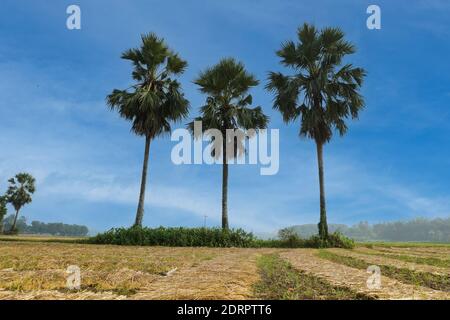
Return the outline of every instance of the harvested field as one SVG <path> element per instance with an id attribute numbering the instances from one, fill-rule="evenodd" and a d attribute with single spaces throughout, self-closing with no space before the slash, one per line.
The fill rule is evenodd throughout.
<path id="1" fill-rule="evenodd" d="M 280 255 L 290 261 L 295 268 L 318 276 L 337 286 L 345 286 L 353 288 L 356 292 L 381 299 L 450 299 L 450 294 L 448 293 L 428 288 L 401 283 L 400 281 L 388 277 L 382 276 L 381 281 L 382 284 L 380 289 L 371 289 L 367 287 L 368 274 L 366 270 L 362 270 L 322 259 L 317 256 L 317 250 L 311 249 L 295 249 Z"/>
<path id="2" fill-rule="evenodd" d="M 160 278 L 151 284 L 149 287 L 132 297 L 134 299 L 239 299 L 250 299 L 255 298 L 251 286 L 259 280 L 256 264 L 257 258 L 263 254 L 268 254 L 274 251 L 272 250 L 237 249 L 215 249 L 221 252 L 213 259 L 188 268 L 183 268 L 175 272 L 172 276 Z"/>
<path id="3" fill-rule="evenodd" d="M 324 278 L 312 273 L 295 268 L 289 260 L 280 258 L 280 255 L 265 255 L 259 259 L 258 263 L 261 274 L 261 280 L 256 284 L 255 289 L 258 296 L 264 299 L 303 300 L 349 300 L 366 300 L 373 299 L 376 297 L 365 293 L 359 292 L 348 286 L 330 283 Z"/>
<path id="4" fill-rule="evenodd" d="M 384 265 L 393 266 L 399 268 L 404 268 L 415 271 L 425 272 L 437 274 L 446 275 L 450 274 L 450 268 L 437 267 L 437 266 L 422 264 L 395 259 L 386 256 L 382 256 L 364 253 L 352 250 L 338 249 L 330 249 L 326 250 L 339 255 L 347 256 L 363 260 L 371 264 L 378 265 Z"/>
<path id="5" fill-rule="evenodd" d="M 370 275 L 364 268 L 347 265 L 340 261 L 331 261 L 318 256 L 319 250 L 313 249 L 259 249 L 139 247 L 92 245 L 69 243 L 59 243 L 51 239 L 26 241 L 10 240 L 0 242 L 0 299 L 261 299 L 267 298 L 278 299 L 450 299 L 450 293 L 444 289 L 437 290 L 399 280 L 392 276 L 382 275 L 382 285 L 380 289 L 369 289 L 366 282 Z M 362 259 L 364 263 L 388 265 L 448 276 L 448 269 L 425 264 L 417 264 L 377 255 L 380 251 L 360 247 L 353 251 L 334 249 L 326 250 L 339 256 Z M 79 290 L 67 290 L 67 268 L 72 265 L 79 266 L 81 273 L 81 286 Z M 417 252 L 413 247 L 410 252 Z M 440 248 L 429 248 L 436 251 Z"/>
<path id="6" fill-rule="evenodd" d="M 148 247 L 129 247 L 82 245 L 77 244 L 13 242 L 0 242 L 0 288 L 11 291 L 51 290 L 64 291 L 66 287 L 67 268 L 73 264 L 81 269 L 82 283 L 81 289 L 94 292 L 112 291 L 121 294 L 131 294 L 142 288 L 147 287 L 164 273 L 175 268 L 190 267 L 203 261 L 214 258 L 218 252 L 212 249 L 172 248 Z"/>
<path id="7" fill-rule="evenodd" d="M 398 280 L 402 283 L 425 287 L 446 292 L 450 292 L 450 279 L 448 275 L 444 274 L 437 274 L 412 270 L 407 268 L 403 268 L 385 264 L 374 265 L 362 259 L 350 256 L 340 255 L 329 251 L 321 250 L 316 253 L 318 257 L 353 268 L 368 270 L 371 268 L 377 268 L 382 275 Z"/>

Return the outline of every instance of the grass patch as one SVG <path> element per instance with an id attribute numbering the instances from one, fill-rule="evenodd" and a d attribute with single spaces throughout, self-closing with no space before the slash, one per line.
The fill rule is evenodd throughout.
<path id="1" fill-rule="evenodd" d="M 288 261 L 282 259 L 277 255 L 263 255 L 258 261 L 258 268 L 262 279 L 254 286 L 255 295 L 261 299 L 282 300 L 361 300 L 375 299 L 373 297 L 360 293 L 355 292 L 349 288 L 334 286 L 319 278 L 301 271 L 294 269 Z"/>
<path id="2" fill-rule="evenodd" d="M 382 275 L 398 280 L 404 283 L 432 288 L 432 289 L 450 292 L 450 277 L 447 275 L 441 275 L 424 272 L 415 271 L 405 268 L 399 268 L 387 265 L 379 265 Z M 366 270 L 371 264 L 361 259 L 358 259 L 353 257 L 343 256 L 324 250 L 320 250 L 317 254 L 319 257 L 324 259 L 351 267 Z"/>

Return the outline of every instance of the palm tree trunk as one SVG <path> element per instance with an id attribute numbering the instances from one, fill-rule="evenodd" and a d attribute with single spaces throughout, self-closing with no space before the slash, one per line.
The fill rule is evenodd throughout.
<path id="1" fill-rule="evenodd" d="M 316 141 L 317 152 L 318 164 L 319 175 L 320 193 L 320 221 L 318 225 L 319 231 L 319 235 L 321 239 L 328 239 L 328 229 L 326 211 L 325 189 L 324 182 L 323 154 L 323 143 Z"/>
<path id="2" fill-rule="evenodd" d="M 224 136 L 223 148 L 222 152 L 223 158 L 223 165 L 222 186 L 222 229 L 224 230 L 228 230 L 229 228 L 228 217 L 228 166 L 226 148 L 227 142 L 226 144 L 226 139 Z"/>
<path id="3" fill-rule="evenodd" d="M 151 137 L 146 137 L 145 148 L 144 160 L 142 173 L 141 184 L 139 200 L 134 226 L 138 226 L 140 227 L 142 226 L 144 211 L 145 194 L 146 188 L 146 184 L 148 167 L 150 148 Z"/>
<path id="4" fill-rule="evenodd" d="M 14 218 L 13 223 L 10 230 L 11 233 L 15 230 L 18 216 L 19 214 L 19 210 L 16 210 L 16 213 Z"/>

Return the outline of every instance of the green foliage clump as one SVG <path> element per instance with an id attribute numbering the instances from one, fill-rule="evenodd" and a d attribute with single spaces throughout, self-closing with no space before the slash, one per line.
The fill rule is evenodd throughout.
<path id="1" fill-rule="evenodd" d="M 0 221 L 2 220 L 7 213 L 7 209 L 6 204 L 7 204 L 7 200 L 6 196 L 0 196 Z"/>
<path id="2" fill-rule="evenodd" d="M 313 236 L 305 241 L 305 247 L 316 248 L 337 248 L 352 249 L 356 246 L 354 240 L 349 238 L 345 236 L 339 232 L 334 232 L 336 233 L 329 234 L 325 240 L 321 238 L 317 235 Z"/>
<path id="3" fill-rule="evenodd" d="M 19 234 L 19 229 L 17 228 L 13 228 L 15 229 L 11 229 L 3 231 L 3 234 L 6 235 L 10 236 L 14 236 Z"/>
<path id="4" fill-rule="evenodd" d="M 350 249 L 354 247 L 354 241 L 338 233 L 330 234 L 328 240 L 324 241 L 317 236 L 312 237 L 309 239 L 302 239 L 298 236 L 294 234 L 288 234 L 280 235 L 280 239 L 263 240 L 255 238 L 252 233 L 248 233 L 241 229 L 224 230 L 219 228 L 164 228 L 166 227 L 152 228 L 135 226 L 130 228 L 115 228 L 82 241 L 93 244 L 131 245 L 146 246 L 198 247 L 241 247 L 264 248 L 328 248 L 333 247 Z"/>
<path id="5" fill-rule="evenodd" d="M 319 235 L 314 235 L 307 239 L 302 238 L 296 233 L 291 229 L 287 228 L 279 231 L 279 239 L 263 240 L 255 240 L 255 247 L 285 248 L 338 248 L 353 249 L 355 246 L 355 242 L 351 239 L 346 237 L 340 233 L 336 232 L 332 234 L 329 234 L 326 240 L 321 239 Z"/>
<path id="6" fill-rule="evenodd" d="M 3 220 L 7 213 L 7 209 L 6 204 L 7 204 L 7 200 L 6 196 L 0 196 L 0 233 L 4 232 L 3 231 Z"/>
<path id="7" fill-rule="evenodd" d="M 252 233 L 248 233 L 241 229 L 231 230 L 224 230 L 217 228 L 169 228 L 161 227 L 152 229 L 152 228 L 135 226 L 130 228 L 115 228 L 86 240 L 88 243 L 97 244 L 129 245 L 150 246 L 196 247 L 253 247 L 256 240 Z"/>
<path id="8" fill-rule="evenodd" d="M 265 242 L 265 245 L 261 245 L 264 247 L 271 247 L 294 248 L 300 248 L 305 247 L 305 240 L 301 238 L 298 234 L 291 229 L 290 228 L 286 228 L 281 230 L 278 232 L 278 240 L 270 240 Z"/>

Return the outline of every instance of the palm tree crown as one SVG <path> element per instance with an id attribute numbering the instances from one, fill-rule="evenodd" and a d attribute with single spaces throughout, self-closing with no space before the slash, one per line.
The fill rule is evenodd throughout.
<path id="1" fill-rule="evenodd" d="M 168 48 L 163 39 L 159 38 L 154 34 L 142 35 L 142 44 L 140 48 L 126 50 L 122 55 L 122 59 L 130 60 L 133 65 L 132 77 L 137 83 L 131 87 L 133 91 L 115 89 L 107 98 L 107 102 L 111 109 L 117 110 L 122 117 L 132 122 L 132 131 L 139 135 L 152 138 L 171 131 L 170 121 L 178 121 L 186 117 L 189 112 L 189 102 L 185 99 L 179 81 L 170 77 L 182 75 L 187 66 L 187 62 L 182 59 Z"/>
<path id="2" fill-rule="evenodd" d="M 364 106 L 364 100 L 358 92 L 366 72 L 361 68 L 353 67 L 352 63 L 342 65 L 343 57 L 355 52 L 355 47 L 350 43 L 344 40 L 344 33 L 338 28 L 326 28 L 319 32 L 314 26 L 304 24 L 297 32 L 299 43 L 289 41 L 283 44 L 281 50 L 277 51 L 283 65 L 291 68 L 295 71 L 294 75 L 287 76 L 277 72 L 270 72 L 267 89 L 275 93 L 274 108 L 280 111 L 285 122 L 289 122 L 301 117 L 301 123 L 300 134 L 311 138 L 322 144 L 330 141 L 335 128 L 340 135 L 344 135 L 348 129 L 344 119 L 350 118 L 357 118 L 359 112 Z"/>
<path id="3" fill-rule="evenodd" d="M 207 95 L 206 101 L 205 105 L 200 108 L 201 116 L 196 118 L 195 121 L 202 121 L 203 132 L 209 129 L 218 129 L 225 135 L 227 130 L 237 130 L 262 129 L 266 128 L 269 119 L 263 112 L 260 106 L 254 107 L 250 107 L 253 101 L 252 95 L 248 93 L 251 88 L 256 86 L 260 83 L 254 76 L 246 71 L 244 65 L 232 58 L 227 58 L 221 60 L 218 64 L 203 71 L 194 82 L 199 86 L 201 92 Z M 230 159 L 238 154 L 228 154 L 226 158 Z M 189 128 L 193 131 L 193 122 L 189 124 Z"/>

